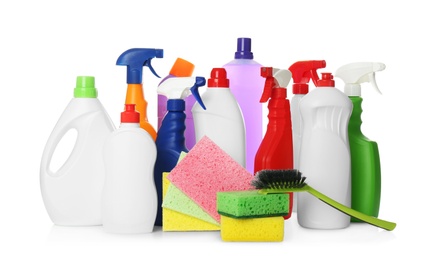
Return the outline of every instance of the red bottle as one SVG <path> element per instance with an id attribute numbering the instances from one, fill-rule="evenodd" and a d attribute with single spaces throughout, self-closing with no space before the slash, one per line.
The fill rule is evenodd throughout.
<path id="1" fill-rule="evenodd" d="M 266 78 L 264 89 L 260 102 L 263 103 L 269 101 L 268 106 L 269 112 L 268 117 L 269 121 L 265 135 L 256 153 L 254 165 L 254 174 L 263 169 L 293 169 L 293 152 L 292 129 L 290 106 L 290 102 L 287 98 L 287 86 L 292 77 L 291 72 L 284 69 L 280 70 L 269 67 L 261 67 L 261 76 Z M 289 214 L 283 217 L 289 219 L 293 210 L 293 193 L 289 193 L 290 197 Z"/>

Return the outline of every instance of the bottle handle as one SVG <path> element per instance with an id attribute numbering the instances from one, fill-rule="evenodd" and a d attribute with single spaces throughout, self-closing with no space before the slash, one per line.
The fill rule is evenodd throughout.
<path id="1" fill-rule="evenodd" d="M 73 122 L 68 122 L 61 126 L 59 124 L 52 132 L 45 146 L 42 158 L 41 167 L 41 173 L 51 177 L 56 178 L 65 175 L 72 166 L 76 160 L 79 153 L 83 148 L 84 139 L 83 136 L 84 136 L 83 132 L 88 130 L 83 129 L 89 127 L 85 126 L 82 126 Z M 56 151 L 57 147 L 60 142 L 71 129 L 75 129 L 77 133 L 77 136 L 69 156 L 65 161 L 58 169 L 57 171 L 53 172 L 50 167 L 51 166 L 52 158 Z"/>

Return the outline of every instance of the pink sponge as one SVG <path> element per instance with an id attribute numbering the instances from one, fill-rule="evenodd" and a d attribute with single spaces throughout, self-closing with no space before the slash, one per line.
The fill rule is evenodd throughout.
<path id="1" fill-rule="evenodd" d="M 253 179 L 253 175 L 243 167 L 211 140 L 207 136 L 203 136 L 188 153 L 172 170 L 168 175 L 168 179 L 179 189 L 203 209 L 218 222 L 220 223 L 220 216 L 217 211 L 217 192 L 232 191 L 253 190 L 254 188 L 251 184 L 251 180 Z"/>

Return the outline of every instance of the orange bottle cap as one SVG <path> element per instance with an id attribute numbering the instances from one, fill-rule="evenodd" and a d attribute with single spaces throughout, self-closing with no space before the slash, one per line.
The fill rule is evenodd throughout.
<path id="1" fill-rule="evenodd" d="M 181 58 L 177 58 L 173 66 L 170 71 L 170 74 L 175 76 L 178 77 L 189 77 L 192 75 L 195 65 L 190 62 Z"/>

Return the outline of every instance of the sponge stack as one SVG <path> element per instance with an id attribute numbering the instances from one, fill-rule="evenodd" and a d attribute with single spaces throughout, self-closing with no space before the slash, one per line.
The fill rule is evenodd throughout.
<path id="1" fill-rule="evenodd" d="M 246 242 L 279 242 L 284 240 L 284 216 L 289 213 L 289 194 L 259 194 L 257 190 L 251 190 L 249 191 L 239 191 L 217 192 L 217 208 L 221 218 L 221 236 L 223 241 Z"/>
<path id="2" fill-rule="evenodd" d="M 179 190 L 167 179 L 168 173 L 163 173 L 163 196 L 164 200 L 162 205 L 163 209 L 163 231 L 211 231 L 220 230 L 220 225 L 188 197 Z"/>
<path id="3" fill-rule="evenodd" d="M 181 160 L 171 171 L 167 177 L 170 182 L 192 200 L 202 209 L 212 217 L 216 222 L 220 223 L 220 216 L 217 211 L 217 192 L 230 191 L 236 191 L 255 190 L 251 183 L 254 176 L 238 163 L 229 155 L 210 139 L 204 135 L 196 144 Z"/>
<path id="4" fill-rule="evenodd" d="M 261 194 L 250 184 L 255 177 L 206 136 L 203 136 L 187 154 L 182 154 L 178 164 L 168 173 L 164 173 L 163 182 L 165 194 L 163 202 L 163 231 L 184 231 L 219 230 L 223 241 L 266 241 L 271 242 L 284 240 L 284 216 L 289 213 L 289 194 Z"/>

